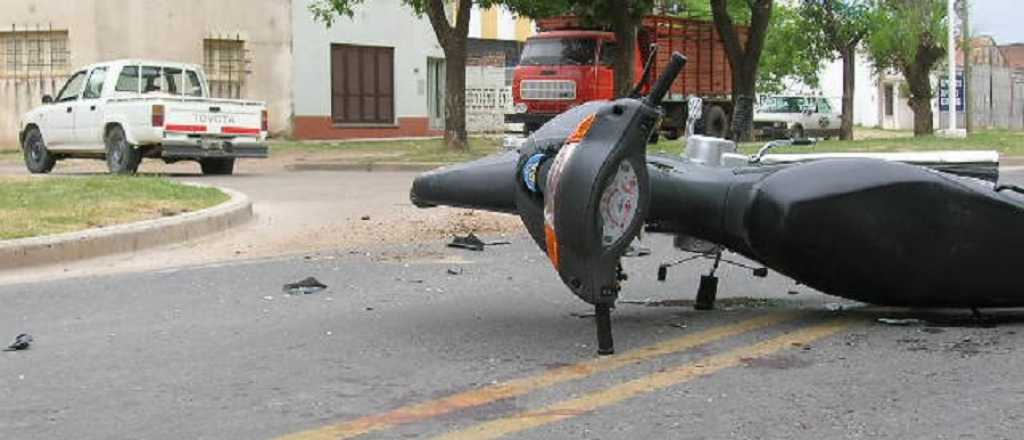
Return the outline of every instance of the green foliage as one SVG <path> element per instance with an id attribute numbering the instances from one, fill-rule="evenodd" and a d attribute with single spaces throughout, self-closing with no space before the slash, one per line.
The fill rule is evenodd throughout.
<path id="1" fill-rule="evenodd" d="M 357 7 L 365 2 L 365 0 L 317 0 L 309 6 L 309 10 L 317 20 L 330 27 L 339 16 L 352 17 Z M 439 4 L 444 4 L 448 1 L 434 0 L 402 0 L 404 4 L 410 7 L 416 14 L 421 16 L 426 13 L 427 4 L 433 1 Z M 476 5 L 486 8 L 495 5 L 506 3 L 513 3 L 528 6 L 534 3 L 542 3 L 541 1 L 535 0 L 514 0 L 509 2 L 505 2 L 498 0 L 467 0 L 472 2 Z"/>
<path id="2" fill-rule="evenodd" d="M 832 54 L 833 59 L 847 46 L 853 44 L 857 44 L 867 37 L 871 26 L 872 7 L 868 0 L 804 0 L 799 8 L 799 13 L 803 20 L 806 32 L 810 35 L 809 42 L 818 47 L 819 51 Z"/>
<path id="3" fill-rule="evenodd" d="M 802 15 L 798 8 L 784 6 L 780 4 L 773 11 L 763 53 L 761 57 L 757 87 L 758 93 L 778 93 L 784 91 L 787 81 L 798 80 L 813 88 L 819 87 L 819 73 L 822 67 L 822 62 L 831 58 L 828 51 L 815 42 L 814 32 L 810 31 L 816 25 Z"/>
<path id="4" fill-rule="evenodd" d="M 504 5 L 512 11 L 525 16 L 536 17 L 551 16 L 563 14 L 570 10 L 571 4 L 578 3 L 593 3 L 584 1 L 558 0 L 467 0 L 480 7 L 487 8 L 496 5 Z M 309 6 L 309 9 L 316 19 L 330 27 L 338 16 L 352 17 L 356 8 L 366 0 L 318 0 Z M 442 4 L 447 4 L 448 0 L 403 0 L 403 3 L 410 7 L 417 15 L 424 15 L 428 2 L 435 1 Z"/>
<path id="5" fill-rule="evenodd" d="M 868 52 L 877 70 L 897 69 L 902 70 L 910 65 L 918 62 L 922 51 L 936 52 L 946 50 L 946 2 L 942 0 L 874 0 L 874 9 L 870 14 L 870 35 L 867 41 Z"/>
<path id="6" fill-rule="evenodd" d="M 817 88 L 819 80 L 818 75 L 821 68 L 822 54 L 812 43 L 807 32 L 807 23 L 796 8 L 781 3 L 774 6 L 760 62 L 757 89 L 758 93 L 779 93 L 785 89 L 786 82 L 796 80 Z M 665 12 L 678 16 L 706 20 L 713 19 L 709 0 L 669 0 L 664 3 Z M 728 0 L 727 9 L 736 24 L 749 25 L 751 17 L 751 10 L 747 0 Z"/>
<path id="7" fill-rule="evenodd" d="M 682 17 L 709 20 L 713 19 L 709 0 L 667 0 L 662 3 L 666 13 Z M 728 11 L 737 24 L 749 24 L 750 20 L 750 10 L 749 6 L 745 0 L 729 0 L 727 5 Z"/>
<path id="8" fill-rule="evenodd" d="M 653 10 L 655 0 L 506 0 L 501 2 L 512 11 L 533 18 L 549 17 L 569 14 L 579 16 L 596 24 L 611 24 L 618 19 L 624 16 L 634 21 L 638 21 Z"/>

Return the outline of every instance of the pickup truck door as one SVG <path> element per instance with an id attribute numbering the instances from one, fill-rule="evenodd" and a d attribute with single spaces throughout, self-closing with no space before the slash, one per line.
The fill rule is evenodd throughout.
<path id="1" fill-rule="evenodd" d="M 84 85 L 86 77 L 86 71 L 80 71 L 71 76 L 53 102 L 47 108 L 40 124 L 44 140 L 48 148 L 61 147 L 66 147 L 74 142 L 74 114 L 78 100 Z"/>
<path id="2" fill-rule="evenodd" d="M 801 98 L 801 112 L 799 116 L 799 120 L 802 127 L 804 127 L 805 133 L 809 130 L 814 130 L 818 129 L 816 100 L 813 98 Z"/>
<path id="3" fill-rule="evenodd" d="M 99 67 L 92 70 L 86 82 L 80 99 L 73 108 L 74 122 L 74 149 L 105 151 L 105 144 L 102 138 L 103 108 L 103 91 L 107 76 L 108 67 Z"/>

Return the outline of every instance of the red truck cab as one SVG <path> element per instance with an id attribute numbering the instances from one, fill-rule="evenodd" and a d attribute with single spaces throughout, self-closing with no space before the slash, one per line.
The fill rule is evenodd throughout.
<path id="1" fill-rule="evenodd" d="M 522 121 L 531 131 L 554 116 L 580 104 L 593 100 L 608 99 L 614 95 L 614 80 L 613 63 L 619 52 L 615 36 L 612 32 L 582 30 L 567 30 L 541 33 L 527 40 L 523 49 L 519 64 L 514 73 L 513 88 L 513 98 L 517 114 L 534 116 Z M 636 77 L 642 74 L 643 67 L 637 58 L 635 65 Z"/>
<path id="2" fill-rule="evenodd" d="M 524 133 L 529 134 L 555 116 L 575 106 L 594 100 L 609 100 L 615 98 L 613 62 L 620 53 L 616 35 L 606 29 L 595 29 L 578 17 L 566 16 L 537 19 L 539 33 L 527 40 L 514 73 L 512 92 L 515 112 L 505 115 L 505 122 L 522 124 Z M 644 18 L 639 29 L 632 64 L 635 72 L 634 77 L 639 81 L 651 45 L 657 45 L 658 51 L 652 66 L 651 77 L 656 79 L 667 64 L 672 52 L 679 51 L 690 58 L 682 75 L 674 81 L 661 105 L 665 115 L 660 132 L 670 139 L 678 137 L 685 127 L 688 116 L 688 99 L 695 97 L 702 98 L 701 115 L 695 126 L 698 132 L 714 136 L 725 136 L 732 108 L 731 97 L 732 76 L 722 40 L 711 21 L 669 16 L 649 16 Z M 748 31 L 745 27 L 736 26 L 743 39 Z"/>

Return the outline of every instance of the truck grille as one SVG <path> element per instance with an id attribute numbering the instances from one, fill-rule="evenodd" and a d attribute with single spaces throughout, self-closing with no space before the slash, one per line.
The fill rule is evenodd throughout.
<path id="1" fill-rule="evenodd" d="M 520 98 L 526 100 L 576 100 L 576 82 L 568 80 L 522 80 L 520 87 Z"/>

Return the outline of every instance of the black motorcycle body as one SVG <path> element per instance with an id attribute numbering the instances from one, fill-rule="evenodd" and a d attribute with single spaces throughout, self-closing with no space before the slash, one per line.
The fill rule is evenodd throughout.
<path id="1" fill-rule="evenodd" d="M 678 70 L 663 75 L 648 98 L 586 103 L 559 116 L 535 132 L 519 150 L 429 172 L 415 179 L 410 199 L 420 207 L 446 205 L 518 214 L 534 240 L 548 255 L 564 283 L 583 300 L 597 306 L 601 353 L 612 352 L 607 310 L 615 302 L 622 277 L 618 260 L 642 228 L 716 244 L 825 293 L 878 305 L 925 307 L 1024 307 L 1024 288 L 1017 271 L 1024 261 L 1024 195 L 998 187 L 998 161 L 981 168 L 938 163 L 932 167 L 868 158 L 833 158 L 772 164 L 759 154 L 749 158 L 727 153 L 696 161 L 687 154 L 681 157 L 646 156 L 646 143 L 660 116 L 656 103 Z"/>
<path id="2" fill-rule="evenodd" d="M 1024 259 L 1024 198 L 1009 191 L 997 192 L 991 183 L 907 164 L 871 159 L 836 159 L 790 165 L 714 168 L 663 158 L 650 170 L 653 202 L 647 221 L 658 224 L 660 230 L 667 230 L 719 244 L 822 292 L 877 305 L 925 307 L 1024 307 L 1024 285 L 1018 271 Z"/>

